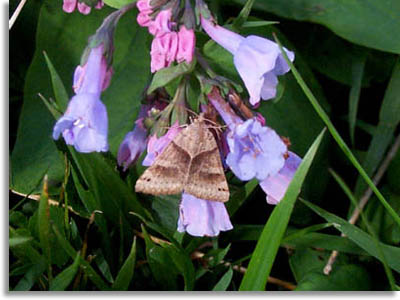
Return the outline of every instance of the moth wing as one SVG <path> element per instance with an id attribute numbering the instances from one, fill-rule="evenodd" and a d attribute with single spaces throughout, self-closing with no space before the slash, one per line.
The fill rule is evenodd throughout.
<path id="1" fill-rule="evenodd" d="M 181 148 L 171 141 L 161 154 L 157 157 L 152 165 L 147 169 L 145 171 L 137 181 L 135 187 L 135 191 L 138 192 L 155 195 L 165 195 L 178 194 L 182 192 L 184 183 L 188 170 L 190 162 L 190 156 Z"/>
<path id="2" fill-rule="evenodd" d="M 207 143 L 204 148 L 209 150 L 203 151 L 193 158 L 190 166 L 188 179 L 184 187 L 185 192 L 199 198 L 207 200 L 222 202 L 227 202 L 229 199 L 229 190 L 222 164 L 220 154 L 214 137 L 208 129 L 205 129 L 207 132 L 203 143 Z"/>

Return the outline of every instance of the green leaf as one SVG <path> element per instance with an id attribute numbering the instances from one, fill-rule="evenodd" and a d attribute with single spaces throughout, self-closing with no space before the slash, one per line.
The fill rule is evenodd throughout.
<path id="1" fill-rule="evenodd" d="M 21 236 L 19 237 L 14 237 L 9 239 L 9 247 L 12 247 L 19 246 L 32 240 L 32 237 L 27 237 Z"/>
<path id="2" fill-rule="evenodd" d="M 83 267 L 83 269 L 85 273 L 88 277 L 94 284 L 98 288 L 103 291 L 111 290 L 110 288 L 96 272 L 87 261 L 80 256 L 80 263 Z M 56 226 L 53 225 L 52 228 L 61 246 L 71 258 L 75 259 L 78 253 L 72 246 L 68 241 L 59 231 Z"/>
<path id="3" fill-rule="evenodd" d="M 64 85 L 61 79 L 53 65 L 50 59 L 47 55 L 46 52 L 43 52 L 46 62 L 50 72 L 53 89 L 55 97 L 55 99 L 61 111 L 65 111 L 67 107 L 69 100 L 69 98 Z"/>
<path id="4" fill-rule="evenodd" d="M 400 54 L 400 41 L 391 37 L 400 35 L 400 20 L 397 13 L 400 9 L 400 2 L 396 0 L 379 1 L 371 0 L 355 0 L 351 1 L 323 0 L 270 0 L 266 1 L 256 1 L 253 8 L 267 12 L 273 13 L 285 18 L 295 19 L 293 20 L 312 22 L 324 25 L 340 36 L 354 43 L 368 47 L 393 53 Z M 242 5 L 248 0 L 234 0 L 234 2 Z M 233 2 L 225 0 L 224 2 Z"/>
<path id="5" fill-rule="evenodd" d="M 49 289 L 51 291 L 63 291 L 67 288 L 74 278 L 76 274 L 79 269 L 80 263 L 80 253 L 78 252 L 73 262 L 73 264 L 68 267 L 55 277 L 53 281 L 51 283 Z"/>
<path id="6" fill-rule="evenodd" d="M 374 193 L 375 193 L 379 200 L 386 209 L 388 213 L 392 216 L 396 223 L 400 226 L 400 218 L 377 188 L 371 179 L 360 164 L 357 159 L 351 151 L 330 120 L 327 114 L 318 102 L 312 92 L 307 85 L 298 71 L 293 64 L 288 58 L 286 52 L 283 50 L 282 45 L 275 35 L 275 39 L 279 45 L 285 60 L 291 68 L 292 72 L 296 79 L 298 83 L 320 117 L 323 120 L 331 134 L 339 146 L 350 161 L 370 187 Z"/>
<path id="7" fill-rule="evenodd" d="M 185 74 L 189 73 L 194 70 L 193 69 L 196 64 L 195 58 L 190 64 L 188 64 L 184 62 L 177 65 L 174 65 L 167 68 L 164 68 L 156 72 L 149 87 L 146 94 L 150 94 L 156 90 L 156 89 L 167 85 L 174 80 L 179 77 Z"/>
<path id="8" fill-rule="evenodd" d="M 325 130 L 323 130 L 311 146 L 297 170 L 291 182 L 288 187 L 284 197 L 274 209 L 265 226 L 254 251 L 246 272 L 240 286 L 239 290 L 264 290 L 268 277 L 287 226 L 295 203 L 300 190 L 314 157 L 321 142 Z"/>
<path id="9" fill-rule="evenodd" d="M 245 185 L 238 190 L 234 192 L 231 196 L 229 200 L 226 204 L 226 207 L 228 211 L 230 216 L 233 216 L 235 213 L 245 201 L 251 194 L 258 185 L 258 180 L 254 179 L 245 184 Z"/>
<path id="10" fill-rule="evenodd" d="M 134 238 L 130 253 L 125 261 L 118 274 L 112 287 L 114 291 L 115 290 L 124 291 L 128 290 L 129 285 L 132 279 L 134 272 L 136 257 L 136 237 L 134 237 Z"/>
<path id="11" fill-rule="evenodd" d="M 128 4 L 133 3 L 138 1 L 136 0 L 103 0 L 104 3 L 114 8 L 115 8 L 119 9 Z"/>
<path id="12" fill-rule="evenodd" d="M 50 212 L 48 200 L 49 199 L 48 194 L 48 182 L 47 175 L 45 175 L 42 194 L 39 201 L 38 216 L 38 228 L 40 243 L 42 249 L 45 257 L 46 257 L 48 266 L 48 274 L 50 283 L 52 278 L 51 259 L 51 255 L 50 232 Z"/>
<path id="13" fill-rule="evenodd" d="M 370 176 L 372 176 L 382 160 L 389 146 L 393 139 L 394 134 L 397 127 L 400 123 L 400 59 L 398 59 L 393 70 L 392 75 L 384 96 L 379 115 L 379 122 L 375 131 L 367 153 L 363 161 L 363 166 L 366 172 Z M 360 196 L 368 186 L 359 178 L 356 185 L 355 194 L 356 196 Z"/>
<path id="14" fill-rule="evenodd" d="M 235 20 L 233 24 L 234 27 L 239 28 L 244 24 L 249 16 L 250 13 L 255 0 L 247 0 L 245 4 L 240 12 L 238 16 Z"/>
<path id="15" fill-rule="evenodd" d="M 340 255 L 335 263 L 335 267 L 329 275 L 330 276 L 324 275 L 322 271 L 326 262 L 328 259 L 330 254 L 328 251 L 324 251 L 312 249 L 302 249 L 300 250 L 296 250 L 289 260 L 290 267 L 297 282 L 296 290 L 331 291 L 336 291 L 341 290 L 345 291 L 350 290 L 369 290 L 371 280 L 367 270 L 360 266 L 350 263 L 348 258 L 344 255 Z"/>
<path id="16" fill-rule="evenodd" d="M 316 213 L 322 217 L 329 222 L 334 223 L 335 228 L 344 234 L 361 248 L 373 256 L 380 260 L 380 255 L 379 250 L 376 245 L 372 236 L 366 233 L 360 229 L 353 225 L 352 225 L 345 220 L 324 210 L 321 208 L 305 200 L 301 199 L 300 200 Z M 397 258 L 400 257 L 400 248 L 387 245 L 383 243 L 380 243 L 381 248 L 386 260 L 388 265 L 392 268 L 398 272 L 400 272 L 400 260 Z"/>
<path id="17" fill-rule="evenodd" d="M 227 289 L 228 288 L 233 276 L 233 272 L 232 268 L 229 268 L 227 272 L 225 273 L 214 287 L 212 290 L 213 291 L 226 291 Z"/>
<path id="18" fill-rule="evenodd" d="M 355 145 L 355 141 L 354 134 L 357 117 L 357 113 L 361 90 L 362 82 L 366 60 L 366 55 L 361 55 L 353 61 L 352 66 L 352 86 L 350 91 L 349 100 L 349 124 L 350 136 L 353 147 Z"/>

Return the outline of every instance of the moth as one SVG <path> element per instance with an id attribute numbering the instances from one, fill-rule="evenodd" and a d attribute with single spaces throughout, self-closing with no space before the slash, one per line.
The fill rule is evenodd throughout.
<path id="1" fill-rule="evenodd" d="M 221 159 L 217 144 L 213 135 L 205 123 L 204 117 L 201 115 L 178 134 L 167 146 L 161 154 L 157 156 L 154 162 L 142 175 L 137 181 L 135 187 L 136 192 L 140 192 L 155 195 L 164 195 L 177 194 L 185 192 L 199 198 L 212 201 L 225 202 L 229 200 L 229 191 L 228 186 L 222 165 Z"/>

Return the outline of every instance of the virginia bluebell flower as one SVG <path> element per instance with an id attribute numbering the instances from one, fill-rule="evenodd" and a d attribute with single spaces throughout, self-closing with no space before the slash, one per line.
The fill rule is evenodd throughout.
<path id="1" fill-rule="evenodd" d="M 229 105 L 220 95 L 215 87 L 208 95 L 208 98 L 220 115 L 228 127 L 227 140 L 229 148 L 229 152 L 226 159 L 226 163 L 232 171 L 240 180 L 247 181 L 256 178 L 260 181 L 265 180 L 268 176 L 275 175 L 283 167 L 285 160 L 285 155 L 287 152 L 287 147 L 277 133 L 272 129 L 259 123 L 263 120 L 258 116 L 249 119 L 245 121 L 238 117 Z"/>
<path id="2" fill-rule="evenodd" d="M 104 152 L 108 151 L 108 143 L 107 139 L 108 127 L 108 120 L 106 108 L 100 99 L 103 83 L 105 76 L 102 72 L 103 46 L 102 45 L 91 49 L 87 62 L 85 71 L 79 91 L 69 102 L 66 112 L 56 123 L 53 130 L 53 138 L 57 140 L 62 132 L 66 143 L 75 147 L 78 152 Z"/>
<path id="3" fill-rule="evenodd" d="M 250 96 L 249 100 L 252 105 L 256 105 L 260 101 L 260 97 L 264 100 L 273 99 L 276 95 L 276 87 L 278 83 L 277 75 L 282 75 L 289 71 L 290 69 L 283 56 L 278 45 L 268 39 L 252 35 L 244 37 L 234 32 L 228 30 L 214 23 L 213 19 L 201 16 L 201 23 L 202 27 L 211 38 L 217 43 L 223 47 L 233 55 L 234 64 L 246 87 Z M 285 49 L 290 60 L 294 61 L 294 53 Z"/>
<path id="4" fill-rule="evenodd" d="M 243 181 L 251 180 L 252 178 L 256 178 L 260 181 L 264 180 L 268 177 L 277 174 L 284 164 L 285 160 L 284 156 L 287 151 L 287 147 L 275 131 L 268 127 L 262 126 L 258 120 L 252 118 L 239 125 L 236 125 L 235 129 L 228 133 L 227 140 L 230 152 L 227 157 L 226 162 L 236 176 Z"/>
<path id="5" fill-rule="evenodd" d="M 180 205 L 179 212 L 178 226 L 177 230 L 180 232 L 186 232 L 193 236 L 210 236 L 210 237 L 219 235 L 220 231 L 224 231 L 231 230 L 233 227 L 231 223 L 225 206 L 223 202 L 210 201 L 197 198 L 189 194 L 183 193 Z"/>
<path id="6" fill-rule="evenodd" d="M 282 169 L 276 174 L 265 179 L 265 180 L 259 183 L 261 187 L 267 195 L 266 199 L 267 203 L 275 205 L 279 203 L 284 196 L 286 192 L 287 188 L 293 177 L 296 171 L 302 160 L 301 158 L 294 153 L 290 151 L 288 151 L 289 156 L 288 156 Z"/>

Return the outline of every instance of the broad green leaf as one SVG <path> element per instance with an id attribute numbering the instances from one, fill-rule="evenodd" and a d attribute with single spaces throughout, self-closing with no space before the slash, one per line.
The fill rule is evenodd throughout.
<path id="1" fill-rule="evenodd" d="M 377 1 L 373 0 L 306 0 L 260 0 L 255 2 L 253 9 L 276 14 L 282 17 L 302 21 L 312 22 L 324 25 L 338 35 L 354 43 L 368 47 L 393 53 L 400 54 L 400 41 L 391 37 L 400 35 L 400 20 L 398 12 L 400 11 L 400 2 L 396 0 Z M 247 0 L 234 0 L 235 3 L 244 4 Z"/>
<path id="2" fill-rule="evenodd" d="M 167 85 L 179 77 L 185 74 L 189 73 L 193 70 L 196 63 L 195 58 L 189 65 L 185 62 L 181 63 L 177 65 L 173 65 L 167 68 L 164 68 L 156 72 L 153 77 L 151 84 L 147 91 L 147 94 L 151 94 L 153 92 L 158 88 L 163 87 Z"/>
<path id="3" fill-rule="evenodd" d="M 264 290 L 271 269 L 287 226 L 295 203 L 301 189 L 302 185 L 320 144 L 325 130 L 324 130 L 316 139 L 308 151 L 288 187 L 284 197 L 274 209 L 265 226 L 254 251 L 246 272 L 240 286 L 239 290 Z"/>
<path id="4" fill-rule="evenodd" d="M 380 260 L 380 255 L 379 250 L 376 245 L 372 236 L 366 233 L 357 227 L 349 223 L 345 220 L 335 215 L 330 213 L 315 205 L 307 201 L 301 199 L 301 201 L 307 205 L 311 209 L 316 213 L 325 219 L 326 221 L 334 223 L 335 228 L 344 234 L 361 248 L 373 256 Z M 388 265 L 392 268 L 398 272 L 400 272 L 400 260 L 398 259 L 400 256 L 400 248 L 387 245 L 383 243 L 380 243 L 382 250 Z"/>
<path id="5" fill-rule="evenodd" d="M 228 288 L 233 276 L 233 272 L 232 268 L 229 268 L 227 272 L 223 275 L 216 285 L 214 286 L 213 291 L 226 291 L 227 289 Z"/>
<path id="6" fill-rule="evenodd" d="M 119 9 L 128 4 L 133 3 L 138 1 L 136 0 L 103 0 L 103 2 L 107 5 L 111 6 L 111 7 Z"/>
<path id="7" fill-rule="evenodd" d="M 363 161 L 363 166 L 366 172 L 370 176 L 372 176 L 382 160 L 389 146 L 393 139 L 393 136 L 397 127 L 400 122 L 400 60 L 399 58 L 393 70 L 391 78 L 386 90 L 380 110 L 379 117 L 379 122 L 365 157 Z M 359 178 L 356 185 L 355 195 L 360 196 L 367 187 L 362 178 Z"/>
<path id="8" fill-rule="evenodd" d="M 128 290 L 129 285 L 132 279 L 134 272 L 136 257 L 136 236 L 133 241 L 132 247 L 130 252 L 119 272 L 112 287 L 114 291 L 115 290 Z"/>
<path id="9" fill-rule="evenodd" d="M 80 263 L 80 253 L 78 252 L 73 262 L 73 264 L 68 267 L 55 277 L 51 283 L 49 289 L 51 291 L 63 291 L 67 288 L 74 278 L 76 274 L 79 269 Z"/>
<path id="10" fill-rule="evenodd" d="M 342 138 L 337 130 L 334 126 L 329 117 L 315 97 L 313 93 L 307 85 L 298 71 L 290 60 L 289 60 L 285 51 L 283 51 L 282 45 L 275 35 L 275 39 L 278 43 L 283 55 L 285 60 L 291 68 L 292 72 L 303 91 L 314 108 L 326 125 L 332 136 L 347 157 L 378 198 L 379 200 L 400 227 L 400 218 L 377 188 L 371 179 L 365 171 L 347 145 Z"/>
<path id="11" fill-rule="evenodd" d="M 294 254 L 289 258 L 289 263 L 294 276 L 298 284 L 297 285 L 296 290 L 309 290 L 318 291 L 322 290 L 326 291 L 355 290 L 369 290 L 371 280 L 367 270 L 359 265 L 352 264 L 344 254 L 340 255 L 335 263 L 335 266 L 329 276 L 323 274 L 323 269 L 331 253 L 327 251 L 320 251 L 308 248 L 309 249 L 294 250 Z"/>
<path id="12" fill-rule="evenodd" d="M 41 176 L 48 170 L 49 182 L 56 184 L 62 182 L 64 175 L 64 164 L 52 140 L 51 134 L 55 121 L 45 106 L 37 95 L 41 93 L 45 98 L 54 98 L 50 75 L 42 51 L 46 52 L 64 85 L 70 98 L 73 96 L 72 85 L 72 79 L 75 67 L 80 63 L 80 58 L 89 38 L 101 24 L 104 18 L 115 10 L 105 6 L 100 10 L 92 10 L 91 14 L 84 16 L 79 13 L 66 14 L 62 9 L 62 1 L 45 0 L 41 8 L 36 39 L 36 51 L 26 77 L 24 91 L 24 100 L 21 112 L 16 143 L 11 156 L 11 174 L 10 185 L 13 189 L 23 193 L 29 193 L 35 188 Z M 110 151 L 115 155 L 121 142 L 128 131 L 132 129 L 143 95 L 144 90 L 149 82 L 150 76 L 149 35 L 146 28 L 140 27 L 136 21 L 137 10 L 135 9 L 121 17 L 115 33 L 115 46 L 113 65 L 114 73 L 110 85 L 107 90 L 103 92 L 101 99 L 106 104 L 109 118 L 109 137 Z M 61 137 L 59 143 L 65 143 Z M 38 188 L 32 193 L 39 193 Z"/>

